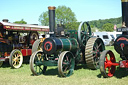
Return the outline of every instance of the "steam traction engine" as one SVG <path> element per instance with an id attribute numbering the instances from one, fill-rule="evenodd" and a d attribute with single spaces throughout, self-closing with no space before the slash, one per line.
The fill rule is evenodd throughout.
<path id="1" fill-rule="evenodd" d="M 43 51 L 37 51 L 32 54 L 30 60 L 30 68 L 33 74 L 35 75 L 39 75 L 46 72 L 47 66 L 58 66 L 58 71 L 60 75 L 60 76 L 65 77 L 70 76 L 73 72 L 75 65 L 86 61 L 88 68 L 93 69 L 97 69 L 99 66 L 99 57 L 102 51 L 105 49 L 103 41 L 100 38 L 92 37 L 90 25 L 86 22 L 82 22 L 79 26 L 78 30 L 71 30 L 67 31 L 63 37 L 56 37 L 55 32 L 55 7 L 48 7 L 49 11 L 49 16 L 50 34 L 50 38 L 46 38 L 43 42 L 42 46 Z M 85 25 L 87 25 L 87 28 L 85 28 Z"/>
<path id="2" fill-rule="evenodd" d="M 123 60 L 119 61 L 119 63 L 116 63 L 116 60 L 114 55 L 112 51 L 111 50 L 107 50 L 103 51 L 100 57 L 100 67 L 101 75 L 102 73 L 103 77 L 107 78 L 108 77 L 112 77 L 114 75 L 116 68 L 116 66 L 119 66 L 121 68 L 128 68 L 128 20 L 127 22 L 128 18 L 128 10 L 127 12 L 128 8 L 128 0 L 122 0 L 122 23 L 123 21 L 122 26 L 122 28 L 118 28 L 117 30 L 118 32 L 122 32 L 122 35 L 118 37 L 117 38 L 114 43 L 114 50 L 115 48 L 116 52 L 120 54 L 120 56 L 122 59 Z"/>
<path id="3" fill-rule="evenodd" d="M 34 51 L 38 49 L 32 49 L 33 43 L 39 38 L 39 35 L 37 31 L 47 31 L 47 32 L 49 31 L 49 27 L 47 26 L 39 26 L 35 25 L 21 24 L 9 23 L 8 20 L 3 20 L 3 22 L 0 22 L 0 66 L 2 65 L 4 61 L 8 61 L 9 59 L 9 63 L 12 68 L 17 68 L 21 67 L 23 61 L 27 61 L 28 63 L 29 59 L 29 55 L 30 57 L 32 53 L 32 50 Z M 38 44 L 40 42 L 39 40 Z M 24 55 L 24 59 L 23 57 Z"/>

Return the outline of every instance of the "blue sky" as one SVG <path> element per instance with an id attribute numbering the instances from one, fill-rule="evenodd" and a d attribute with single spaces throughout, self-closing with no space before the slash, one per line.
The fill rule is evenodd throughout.
<path id="1" fill-rule="evenodd" d="M 54 6 L 58 7 L 59 6 L 64 5 L 71 8 L 72 10 L 75 14 L 78 21 L 88 21 L 101 19 L 116 18 L 121 16 L 121 0 L 0 0 L 0 21 L 2 21 L 2 19 L 9 19 L 9 22 L 21 21 L 19 20 L 23 19 L 29 24 L 39 24 L 39 20 L 38 22 L 39 17 L 41 14 L 42 13 L 48 10 L 48 6 Z"/>

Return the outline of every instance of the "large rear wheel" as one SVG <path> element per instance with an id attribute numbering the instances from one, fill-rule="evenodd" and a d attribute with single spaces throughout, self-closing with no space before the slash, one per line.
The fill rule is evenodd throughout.
<path id="1" fill-rule="evenodd" d="M 100 57 L 100 68 L 101 74 L 102 74 L 104 78 L 112 77 L 114 75 L 116 67 L 111 64 L 116 62 L 115 57 L 112 51 L 108 50 L 104 50 L 106 51 L 103 51 Z"/>
<path id="2" fill-rule="evenodd" d="M 88 68 L 93 69 L 94 69 L 94 70 L 99 68 L 99 62 L 100 56 L 103 50 L 104 52 L 105 48 L 103 41 L 99 38 L 93 37 L 91 38 L 87 41 L 87 43 L 85 49 L 85 60 Z"/>

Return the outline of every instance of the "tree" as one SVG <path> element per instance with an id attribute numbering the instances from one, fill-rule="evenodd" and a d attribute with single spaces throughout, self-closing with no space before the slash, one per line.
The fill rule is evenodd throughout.
<path id="1" fill-rule="evenodd" d="M 66 29 L 78 30 L 78 29 L 80 22 L 72 22 L 70 23 L 66 23 L 65 26 Z"/>
<path id="2" fill-rule="evenodd" d="M 104 31 L 108 31 L 112 32 L 114 29 L 113 30 L 114 25 L 110 23 L 105 23 L 107 24 L 104 24 L 102 28 L 103 28 Z"/>
<path id="3" fill-rule="evenodd" d="M 39 16 L 39 21 L 42 25 L 47 26 L 49 25 L 49 20 L 48 11 L 44 12 Z"/>
<path id="4" fill-rule="evenodd" d="M 72 24 L 76 23 L 77 19 L 75 17 L 74 11 L 73 13 L 72 11 L 69 7 L 63 6 L 58 6 L 56 9 L 55 13 L 56 19 L 55 17 L 56 21 L 55 19 L 57 25 L 58 24 L 61 22 L 65 25 L 67 24 L 68 25 L 70 23 L 74 23 Z M 48 11 L 44 12 L 39 16 L 39 22 L 43 25 L 49 25 L 49 20 Z M 65 27 L 67 27 L 66 25 Z"/>
<path id="5" fill-rule="evenodd" d="M 13 23 L 22 24 L 27 24 L 27 22 L 22 19 L 20 20 L 22 21 L 16 21 Z"/>

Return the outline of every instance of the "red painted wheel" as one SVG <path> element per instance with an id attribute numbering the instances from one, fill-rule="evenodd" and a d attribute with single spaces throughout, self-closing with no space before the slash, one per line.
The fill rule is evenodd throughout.
<path id="1" fill-rule="evenodd" d="M 102 52 L 100 58 L 100 68 L 101 74 L 102 74 L 104 78 L 112 77 L 114 75 L 116 67 L 112 65 L 112 64 L 116 62 L 115 57 L 112 51 L 108 50 L 106 50 Z"/>

